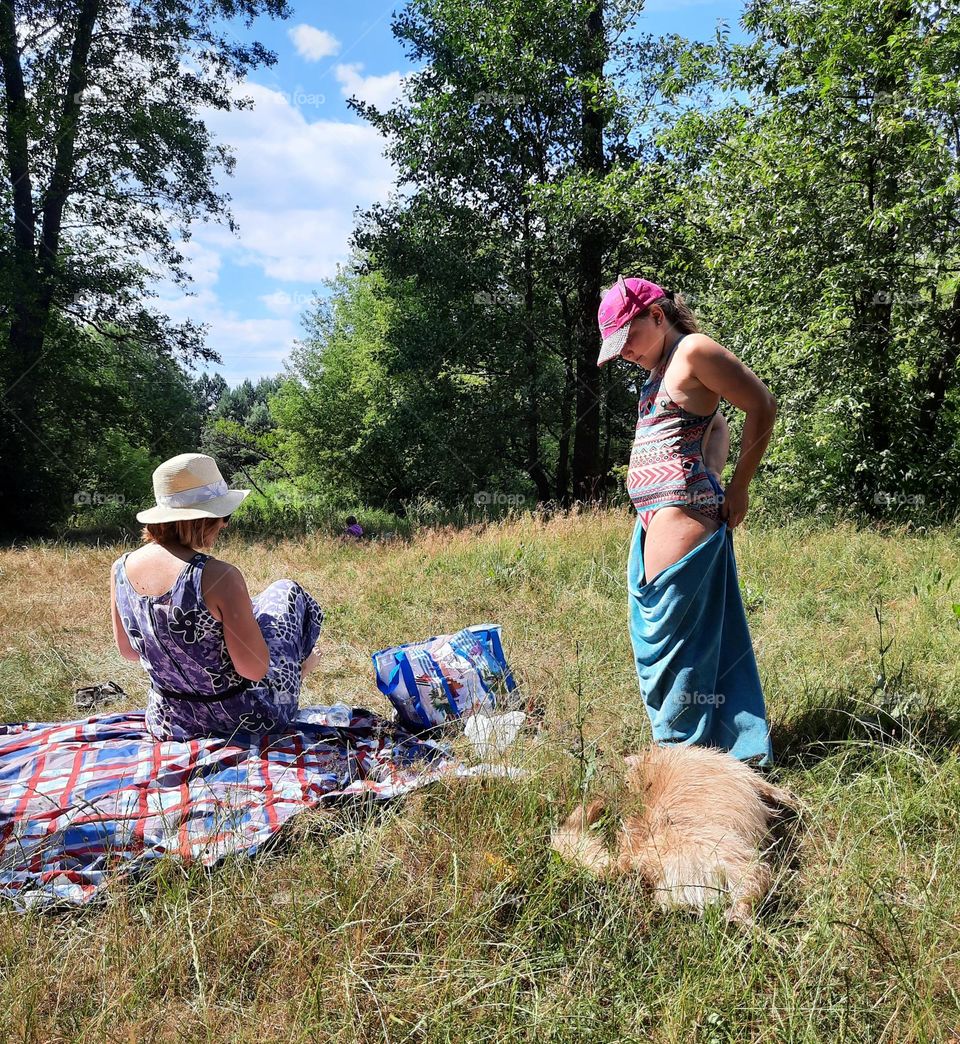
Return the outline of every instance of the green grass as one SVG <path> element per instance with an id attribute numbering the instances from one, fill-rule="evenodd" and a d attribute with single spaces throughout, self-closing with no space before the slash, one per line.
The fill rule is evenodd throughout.
<path id="1" fill-rule="evenodd" d="M 755 930 L 738 935 L 714 912 L 703 921 L 656 912 L 641 888 L 593 882 L 555 859 L 546 848 L 551 825 L 573 804 L 585 774 L 603 788 L 618 757 L 648 738 L 626 633 L 624 572 L 632 519 L 624 511 L 539 521 L 525 518 L 475 530 L 420 532 L 411 541 L 357 546 L 322 537 L 254 543 L 233 537 L 217 553 L 242 567 L 252 591 L 285 574 L 303 582 L 327 610 L 321 671 L 309 678 L 306 702 L 344 700 L 386 709 L 373 684 L 369 653 L 384 646 L 492 619 L 503 626 L 505 648 L 527 697 L 544 710 L 543 730 L 516 751 L 530 773 L 523 781 L 477 780 L 435 786 L 385 808 L 344 807 L 300 816 L 273 850 L 254 860 L 232 860 L 211 871 L 167 863 L 143 881 L 113 883 L 107 904 L 65 914 L 20 916 L 0 907 L 0 1039 L 31 1041 L 409 1041 L 918 1042 L 960 1040 L 960 964 L 960 626 L 951 606 L 960 601 L 956 530 L 879 531 L 802 525 L 736 530 L 738 563 L 769 706 L 781 780 L 803 799 L 803 823 Z M 112 651 L 107 601 L 109 564 L 122 548 L 45 544 L 0 552 L 0 709 L 3 720 L 71 718 L 74 687 L 115 678 L 139 705 L 146 690 L 139 670 Z"/>

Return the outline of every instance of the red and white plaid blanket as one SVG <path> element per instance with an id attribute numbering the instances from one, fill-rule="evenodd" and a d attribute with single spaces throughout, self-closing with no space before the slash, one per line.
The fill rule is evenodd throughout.
<path id="1" fill-rule="evenodd" d="M 259 738 L 244 734 L 231 739 L 204 738 L 186 742 L 157 741 L 145 730 L 143 711 L 100 715 L 72 722 L 0 725 L 0 895 L 13 901 L 18 908 L 90 901 L 118 869 L 136 869 L 163 855 L 210 865 L 230 853 L 252 854 L 296 813 L 338 796 L 368 794 L 377 799 L 393 798 L 463 768 L 452 761 L 446 748 L 415 737 L 367 711 L 355 708 L 349 728 L 329 728 L 320 709 L 305 709 L 285 733 Z"/>

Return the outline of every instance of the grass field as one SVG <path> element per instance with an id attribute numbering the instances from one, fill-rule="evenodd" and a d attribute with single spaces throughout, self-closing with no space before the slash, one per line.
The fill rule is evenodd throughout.
<path id="1" fill-rule="evenodd" d="M 545 847 L 550 827 L 575 799 L 584 780 L 602 787 L 617 757 L 648 736 L 626 632 L 624 575 L 632 518 L 612 511 L 539 521 L 528 517 L 480 530 L 423 532 L 408 543 L 353 545 L 326 538 L 265 544 L 226 540 L 217 553 L 242 567 L 252 592 L 283 575 L 300 580 L 325 607 L 324 666 L 308 679 L 304 702 L 351 702 L 386 709 L 372 683 L 370 651 L 491 619 L 502 625 L 506 652 L 528 697 L 545 709 L 544 728 L 515 751 L 530 773 L 524 781 L 476 780 L 431 788 L 369 816 L 345 809 L 301 816 L 275 852 L 208 871 L 165 864 L 149 880 L 113 886 L 109 903 L 75 913 L 21 916 L 0 908 L 0 1038 L 27 1041 L 394 1041 L 919 1042 L 960 1040 L 960 625 L 952 606 L 960 601 L 957 531 L 905 532 L 807 526 L 736 530 L 735 546 L 784 784 L 798 792 L 806 810 L 771 900 L 752 933 L 738 935 L 713 913 L 705 921 L 658 913 L 637 887 L 593 883 L 553 858 Z M 123 547 L 52 544 L 0 550 L 0 715 L 6 720 L 73 718 L 73 688 L 114 678 L 140 706 L 146 688 L 139 666 L 124 662 L 112 647 L 108 601 L 110 564 Z"/>

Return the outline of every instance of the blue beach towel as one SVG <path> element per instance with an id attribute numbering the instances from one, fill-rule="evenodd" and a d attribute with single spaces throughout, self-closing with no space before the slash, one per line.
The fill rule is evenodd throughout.
<path id="1" fill-rule="evenodd" d="M 732 532 L 724 522 L 711 536 L 647 583 L 643 583 L 643 550 L 645 534 L 638 517 L 632 539 L 628 564 L 629 624 L 640 687 L 651 722 L 654 742 L 693 744 L 723 748 L 742 761 L 760 755 L 759 765 L 771 763 L 772 751 L 761 684 L 737 577 Z"/>

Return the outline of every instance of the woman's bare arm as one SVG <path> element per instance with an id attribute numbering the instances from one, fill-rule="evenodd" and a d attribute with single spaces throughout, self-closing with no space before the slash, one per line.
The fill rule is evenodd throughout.
<path id="1" fill-rule="evenodd" d="M 764 383 L 730 351 L 706 335 L 699 334 L 690 340 L 689 355 L 692 371 L 702 384 L 745 412 L 739 457 L 732 477 L 726 488 L 724 507 L 728 523 L 732 529 L 741 521 L 746 512 L 748 501 L 747 490 L 771 438 L 776 412 L 776 400 Z"/>
<path id="2" fill-rule="evenodd" d="M 253 612 L 252 602 L 243 575 L 236 567 L 218 560 L 208 561 L 204 569 L 205 574 L 212 567 L 209 588 L 205 586 L 203 592 L 204 599 L 212 613 L 222 621 L 227 650 L 237 672 L 243 677 L 253 681 L 259 681 L 265 676 L 269 668 L 269 652 L 262 633 Z"/>
<path id="3" fill-rule="evenodd" d="M 139 661 L 139 655 L 131 644 L 120 617 L 116 602 L 115 581 L 115 572 L 111 570 L 110 592 L 112 624 L 116 647 L 124 659 L 131 661 Z"/>

